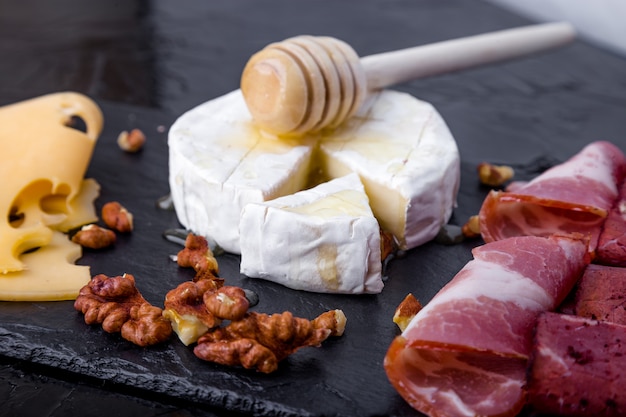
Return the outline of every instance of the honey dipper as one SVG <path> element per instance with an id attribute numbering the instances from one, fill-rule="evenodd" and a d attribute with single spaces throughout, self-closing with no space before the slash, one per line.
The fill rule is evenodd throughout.
<path id="1" fill-rule="evenodd" d="M 574 30 L 569 23 L 547 23 L 499 31 L 367 56 L 362 58 L 345 42 L 331 37 L 297 36 L 267 46 L 252 56 L 246 65 L 241 77 L 241 89 L 248 108 L 257 125 L 265 131 L 279 135 L 300 135 L 307 132 L 336 127 L 356 112 L 370 92 L 415 79 L 445 73 L 519 57 L 563 45 L 574 39 Z"/>

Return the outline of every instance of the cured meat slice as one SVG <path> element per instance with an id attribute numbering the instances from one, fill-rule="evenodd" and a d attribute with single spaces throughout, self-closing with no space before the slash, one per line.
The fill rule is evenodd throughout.
<path id="1" fill-rule="evenodd" d="M 595 250 L 602 225 L 618 196 L 618 187 L 622 180 L 626 171 L 626 158 L 620 149 L 608 142 L 600 141 L 589 144 L 567 161 L 553 167 L 526 184 L 517 183 L 512 191 L 491 191 L 483 203 L 479 214 L 481 233 L 484 240 L 490 242 L 510 237 L 523 235 L 546 236 L 556 233 L 568 233 L 579 232 L 589 237 L 589 251 Z"/>
<path id="2" fill-rule="evenodd" d="M 384 365 L 389 379 L 398 392 L 416 409 L 431 416 L 513 416 L 519 412 L 524 403 L 523 390 L 527 360 L 532 347 L 532 332 L 538 313 L 556 308 L 573 288 L 589 260 L 586 242 L 568 237 L 554 236 L 548 238 L 525 236 L 496 241 L 473 249 L 474 259 L 467 263 L 448 284 L 441 289 L 433 298 L 411 321 L 402 334 L 394 339 L 386 355 Z"/>
<path id="3" fill-rule="evenodd" d="M 535 336 L 535 344 L 529 363 L 528 390 L 528 401 L 534 410 L 547 415 L 599 417 L 604 416 L 626 416 L 626 356 L 624 352 L 626 340 L 626 326 L 608 322 L 597 321 L 575 316 L 552 313 L 543 313 L 538 320 Z"/>
<path id="4" fill-rule="evenodd" d="M 587 267 L 577 286 L 574 299 L 574 313 L 579 316 L 594 319 L 614 322 L 619 324 L 626 325 L 626 268 L 597 265 L 594 264 Z"/>
<path id="5" fill-rule="evenodd" d="M 607 265 L 626 267 L 626 181 L 623 181 L 621 187 L 619 197 L 610 211 L 601 232 L 596 253 L 596 262 Z"/>

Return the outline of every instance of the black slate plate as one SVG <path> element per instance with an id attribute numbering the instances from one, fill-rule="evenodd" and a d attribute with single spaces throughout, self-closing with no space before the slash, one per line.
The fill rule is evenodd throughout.
<path id="1" fill-rule="evenodd" d="M 409 291 L 426 303 L 471 257 L 470 250 L 481 241 L 471 241 L 450 247 L 431 242 L 390 263 L 384 293 L 374 296 L 342 296 L 304 293 L 240 276 L 237 256 L 225 255 L 219 258 L 221 275 L 231 284 L 256 290 L 261 300 L 255 310 L 269 313 L 287 310 L 309 319 L 328 309 L 342 308 L 349 319 L 345 335 L 325 342 L 322 348 L 301 350 L 284 362 L 275 374 L 269 375 L 202 362 L 174 338 L 164 345 L 145 349 L 134 346 L 115 335 L 106 334 L 98 327 L 85 326 L 82 316 L 73 310 L 71 302 L 37 303 L 0 303 L 0 356 L 46 367 L 42 372 L 61 370 L 79 380 L 97 384 L 104 380 L 114 390 L 157 396 L 163 400 L 235 411 L 247 415 L 418 416 L 394 391 L 387 380 L 382 367 L 384 353 L 398 331 L 391 320 L 395 307 Z M 572 46 L 523 60 L 415 82 L 397 87 L 433 103 L 445 118 L 457 140 L 462 154 L 462 181 L 457 208 L 451 222 L 460 225 L 477 212 L 488 189 L 478 185 L 474 167 L 483 160 L 514 165 L 521 179 L 533 176 L 551 164 L 564 160 L 593 140 L 611 140 L 626 151 L 626 61 L 578 41 Z M 150 302 L 161 306 L 166 291 L 192 276 L 190 271 L 178 268 L 168 257 L 180 248 L 162 237 L 163 230 L 178 226 L 174 213 L 155 208 L 157 199 L 168 193 L 166 134 L 160 127 L 167 129 L 177 115 L 154 110 L 100 101 L 107 123 L 87 175 L 97 179 L 103 188 L 98 204 L 117 199 L 135 213 L 136 231 L 120 240 L 112 251 L 86 252 L 80 263 L 92 266 L 92 274 L 134 274 L 141 291 Z M 142 153 L 130 156 L 118 150 L 115 140 L 120 130 L 140 127 L 150 139 Z M 528 23 L 503 13 L 497 25 L 506 27 Z M 364 53 L 370 52 L 364 36 L 358 49 Z M 397 46 L 389 36 L 381 50 Z M 486 31 L 500 29 L 484 23 Z M 450 36 L 465 35 L 450 29 Z"/>

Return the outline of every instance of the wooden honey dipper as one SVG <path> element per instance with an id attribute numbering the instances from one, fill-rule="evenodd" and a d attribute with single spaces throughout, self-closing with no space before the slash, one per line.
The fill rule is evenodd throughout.
<path id="1" fill-rule="evenodd" d="M 338 126 L 358 110 L 369 92 L 416 79 L 510 59 L 534 53 L 563 45 L 574 39 L 576 33 L 569 23 L 546 23 L 473 36 L 367 56 L 362 58 L 345 42 L 331 37 L 297 36 L 267 46 L 252 56 L 246 65 L 241 77 L 241 89 L 248 108 L 257 125 L 265 131 L 279 135 L 299 135 L 309 132 Z"/>

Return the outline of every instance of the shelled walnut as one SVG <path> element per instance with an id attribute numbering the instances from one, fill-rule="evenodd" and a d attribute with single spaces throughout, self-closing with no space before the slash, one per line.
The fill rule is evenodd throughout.
<path id="1" fill-rule="evenodd" d="M 123 131 L 118 135 L 117 142 L 118 146 L 123 150 L 130 153 L 136 153 L 142 149 L 146 141 L 146 137 L 142 130 L 136 128 L 129 131 Z"/>
<path id="2" fill-rule="evenodd" d="M 239 320 L 243 318 L 247 312 L 250 304 L 243 289 L 235 286 L 225 286 L 211 292 L 205 292 L 203 299 L 206 309 L 217 317 L 226 320 Z"/>
<path id="3" fill-rule="evenodd" d="M 270 373 L 276 370 L 279 362 L 302 347 L 313 346 L 318 346 L 331 335 L 336 336 L 342 335 L 345 328 L 346 318 L 341 310 L 331 310 L 310 321 L 306 319 L 295 317 L 289 312 L 269 315 L 255 312 L 248 312 L 241 320 L 233 321 L 227 326 L 216 328 L 208 332 L 200 338 L 194 350 L 194 354 L 201 359 L 225 365 L 233 366 L 240 365 L 248 369 L 255 369 L 263 373 Z"/>
<path id="4" fill-rule="evenodd" d="M 73 307 L 84 314 L 84 319 L 87 324 L 101 324 L 105 332 L 114 333 L 120 332 L 123 338 L 140 346 L 148 346 L 166 341 L 171 336 L 172 328 L 170 322 L 162 317 L 162 309 L 148 303 L 136 288 L 134 276 L 127 274 L 114 277 L 110 277 L 100 274 L 93 277 L 91 281 L 81 289 Z"/>
<path id="5" fill-rule="evenodd" d="M 462 227 L 462 231 L 463 235 L 467 238 L 475 238 L 481 236 L 480 227 L 480 219 L 478 215 L 472 215 L 468 220 Z"/>
<path id="6" fill-rule="evenodd" d="M 477 169 L 480 182 L 483 184 L 494 187 L 500 186 L 512 179 L 514 175 L 514 171 L 512 167 L 504 165 L 496 165 L 484 162 L 478 165 Z"/>
<path id="7" fill-rule="evenodd" d="M 133 215 L 117 201 L 112 201 L 103 205 L 101 212 L 103 221 L 109 228 L 122 233 L 127 233 L 132 231 L 134 227 L 133 224 Z"/>
<path id="8" fill-rule="evenodd" d="M 196 272 L 195 280 L 206 278 L 217 277 L 219 270 L 218 263 L 210 248 L 206 239 L 202 236 L 189 233 L 185 241 L 185 247 L 177 254 L 177 262 L 180 267 L 192 267 Z"/>
<path id="9" fill-rule="evenodd" d="M 95 249 L 102 249 L 113 245 L 116 241 L 116 235 L 112 230 L 104 228 L 94 224 L 84 225 L 77 233 L 72 236 L 72 241 L 84 247 Z"/>
<path id="10" fill-rule="evenodd" d="M 399 328 L 403 332 L 416 314 L 422 309 L 422 304 L 417 300 L 413 294 L 409 293 L 398 306 L 394 312 L 393 321 Z"/>
<path id="11" fill-rule="evenodd" d="M 195 342 L 203 334 L 210 329 L 216 327 L 221 323 L 221 319 L 208 310 L 205 304 L 204 299 L 205 294 L 214 292 L 223 285 L 220 280 L 202 279 L 197 281 L 190 281 L 184 282 L 168 292 L 165 298 L 163 316 L 171 322 L 173 329 L 183 344 L 188 345 Z"/>

